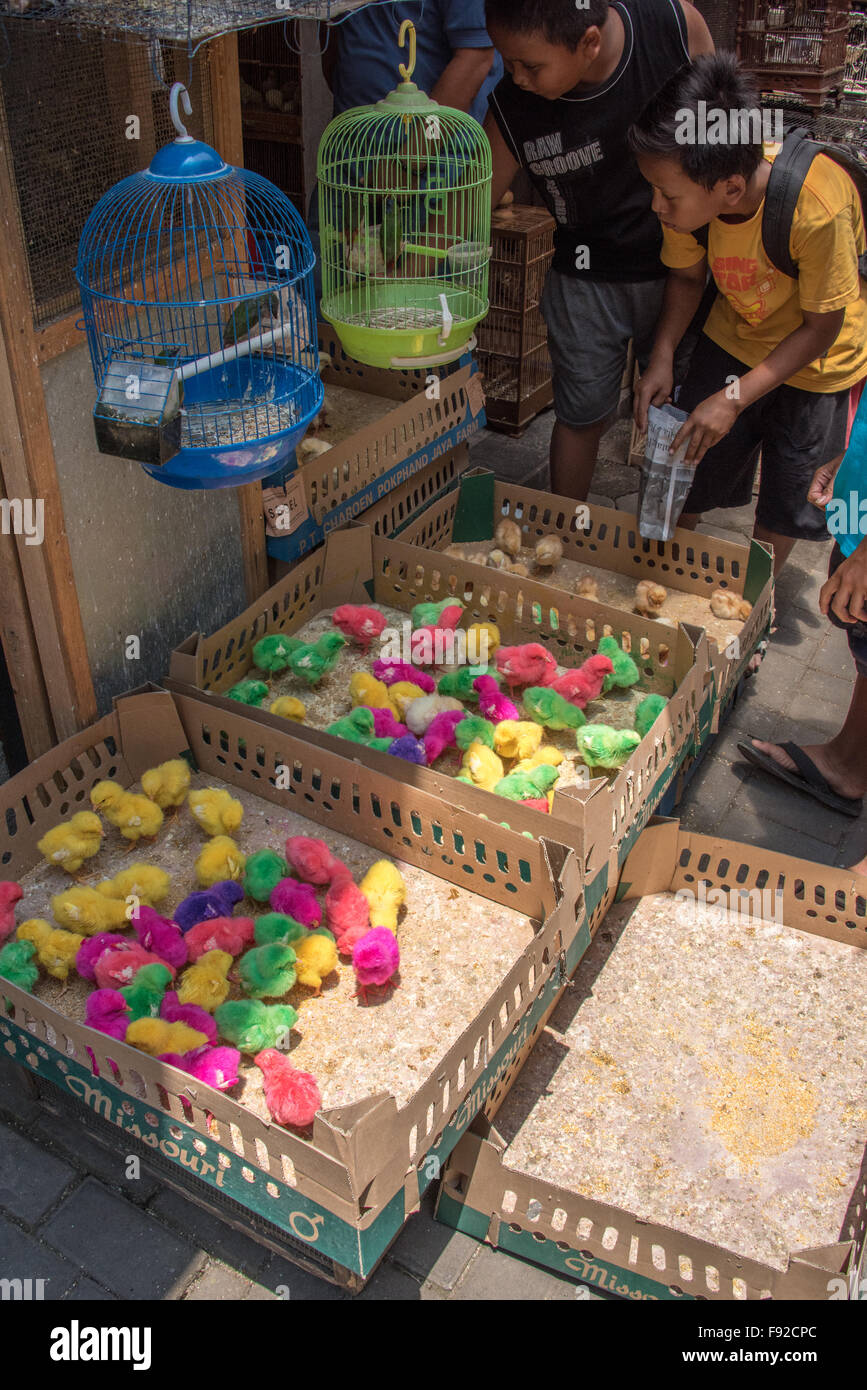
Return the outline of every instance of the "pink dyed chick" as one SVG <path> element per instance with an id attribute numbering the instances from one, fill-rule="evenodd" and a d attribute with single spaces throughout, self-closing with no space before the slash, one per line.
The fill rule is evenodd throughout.
<path id="1" fill-rule="evenodd" d="M 399 738 L 406 735 L 409 731 L 407 726 L 396 719 L 391 709 L 381 708 L 371 709 L 374 719 L 374 736 L 378 738 L 385 737 Z M 421 687 L 421 681 L 414 682 Z"/>
<path id="2" fill-rule="evenodd" d="M 329 887 L 325 900 L 326 924 L 337 940 L 339 949 L 346 934 L 353 930 L 368 931 L 370 925 L 369 916 L 370 910 L 367 898 L 355 882 L 350 878 L 341 878 Z"/>
<path id="3" fill-rule="evenodd" d="M 198 961 L 202 955 L 211 950 L 223 950 L 234 956 L 240 955 L 253 942 L 255 927 L 254 919 L 249 917 L 219 917 L 209 919 L 197 924 L 186 933 L 185 940 L 191 961 Z"/>
<path id="4" fill-rule="evenodd" d="M 254 1061 L 263 1074 L 265 1100 L 272 1117 L 280 1124 L 294 1128 L 305 1128 L 312 1124 L 316 1114 L 323 1104 L 316 1079 L 309 1073 L 296 1069 L 285 1055 L 274 1049 L 264 1049 L 254 1056 Z"/>
<path id="5" fill-rule="evenodd" d="M 164 965 L 174 977 L 175 970 L 160 957 L 145 950 L 138 942 L 130 942 L 127 947 L 104 951 L 95 962 L 94 977 L 100 989 L 114 989 L 131 983 L 136 972 L 144 965 L 153 964 Z"/>
<path id="6" fill-rule="evenodd" d="M 91 992 L 86 1001 L 85 1024 L 120 1041 L 124 1040 L 129 1022 L 130 1009 L 126 1000 L 116 989 L 104 988 Z"/>
<path id="7" fill-rule="evenodd" d="M 131 917 L 132 924 L 138 940 L 143 948 L 154 953 L 176 970 L 186 964 L 188 959 L 188 947 L 180 927 L 169 919 L 162 916 L 147 904 L 141 904 Z"/>
<path id="8" fill-rule="evenodd" d="M 366 652 L 374 638 L 380 635 L 386 626 L 388 621 L 385 615 L 376 608 L 370 606 L 346 604 L 335 608 L 332 619 L 334 624 L 344 636 L 356 643 Z"/>
<path id="9" fill-rule="evenodd" d="M 422 741 L 424 745 L 427 762 L 430 766 L 448 748 L 456 745 L 455 729 L 458 723 L 467 716 L 464 710 L 444 710 L 437 714 L 425 732 Z"/>
<path id="10" fill-rule="evenodd" d="M 578 670 L 570 670 L 555 678 L 550 684 L 552 689 L 576 706 L 583 710 L 589 702 L 599 697 L 605 676 L 613 672 L 613 665 L 609 657 L 597 655 L 591 655 Z"/>
<path id="11" fill-rule="evenodd" d="M 239 1082 L 238 1069 L 240 1062 L 240 1051 L 226 1046 L 204 1046 L 184 1054 L 160 1054 L 160 1060 L 187 1072 L 198 1080 L 219 1090 L 228 1090 Z"/>
<path id="12" fill-rule="evenodd" d="M 136 945 L 132 939 L 116 933 L 102 932 L 84 939 L 76 955 L 76 970 L 81 977 L 92 982 L 95 978 L 95 965 L 102 954 L 109 950 L 124 950 Z"/>
<path id="13" fill-rule="evenodd" d="M 324 885 L 330 882 L 333 875 L 336 860 L 326 842 L 320 838 L 304 836 L 291 836 L 286 841 L 286 858 L 298 877 L 308 884 Z"/>
<path id="14" fill-rule="evenodd" d="M 160 1006 L 160 1017 L 169 1022 L 182 1022 L 205 1035 L 210 1045 L 216 1045 L 218 1035 L 216 1022 L 212 1015 L 198 1005 L 192 1004 L 180 1004 L 177 992 L 172 990 L 165 993 Z"/>
<path id="15" fill-rule="evenodd" d="M 289 916 L 307 927 L 318 926 L 321 921 L 322 909 L 316 898 L 315 891 L 312 885 L 290 878 L 283 878 L 272 890 L 269 901 L 273 910 Z"/>
<path id="16" fill-rule="evenodd" d="M 521 645 L 508 647 L 500 646 L 496 653 L 496 665 L 510 689 L 520 686 L 548 686 L 555 676 L 557 664 L 553 656 L 540 643 L 527 643 Z"/>
<path id="17" fill-rule="evenodd" d="M 476 678 L 473 682 L 473 687 L 479 695 L 479 711 L 483 717 L 494 723 L 498 723 L 504 720 L 521 720 L 521 715 L 516 706 L 506 696 L 502 695 L 493 677 L 484 675 Z"/>
<path id="18" fill-rule="evenodd" d="M 400 954 L 396 937 L 388 928 L 376 926 L 361 937 L 354 946 L 352 953 L 352 961 L 358 985 L 358 992 L 366 1003 L 366 990 L 373 986 L 382 986 L 390 981 L 399 968 Z"/>
<path id="19" fill-rule="evenodd" d="M 16 881 L 0 881 L 0 944 L 4 943 L 13 933 L 16 927 L 14 908 L 16 903 L 23 897 L 23 889 Z"/>
<path id="20" fill-rule="evenodd" d="M 373 676 L 388 686 L 405 681 L 415 684 L 426 693 L 436 693 L 436 682 L 428 673 L 421 671 L 411 663 L 379 660 L 374 660 L 372 667 Z"/>
<path id="21" fill-rule="evenodd" d="M 550 809 L 547 798 L 543 797 L 541 798 L 532 798 L 522 799 L 518 804 L 525 806 L 533 810 L 548 813 Z"/>

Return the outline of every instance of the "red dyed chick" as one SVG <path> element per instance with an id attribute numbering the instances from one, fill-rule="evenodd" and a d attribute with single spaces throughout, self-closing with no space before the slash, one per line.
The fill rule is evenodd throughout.
<path id="1" fill-rule="evenodd" d="M 343 939 L 350 930 L 362 934 L 370 928 L 370 908 L 367 898 L 351 877 L 341 876 L 332 883 L 327 892 L 325 900 L 326 924 L 336 938 L 340 952 L 344 954 Z"/>
<path id="2" fill-rule="evenodd" d="M 255 1065 L 259 1067 L 263 1075 L 265 1101 L 272 1116 L 279 1124 L 296 1128 L 306 1128 L 311 1124 L 322 1105 L 321 1095 L 315 1078 L 310 1074 L 296 1068 L 285 1055 L 272 1048 L 260 1051 L 254 1058 Z"/>
<path id="3" fill-rule="evenodd" d="M 598 698 L 601 693 L 605 676 L 613 672 L 613 664 L 607 656 L 593 655 L 586 660 L 579 669 L 567 671 L 550 682 L 551 688 L 577 707 L 583 710 L 589 702 Z"/>
<path id="4" fill-rule="evenodd" d="M 322 885 L 330 883 L 335 873 L 335 867 L 339 862 L 334 856 L 325 841 L 319 838 L 297 835 L 287 838 L 285 846 L 287 860 L 300 879 L 309 884 Z"/>
<path id="5" fill-rule="evenodd" d="M 496 653 L 496 665 L 510 689 L 519 686 L 545 686 L 550 684 L 556 675 L 556 660 L 540 643 L 527 643 L 522 645 L 507 647 L 500 646 Z"/>
<path id="6" fill-rule="evenodd" d="M 201 956 L 212 950 L 220 950 L 236 956 L 253 943 L 255 927 L 254 919 L 247 917 L 218 917 L 204 920 L 190 929 L 184 938 L 189 954 L 189 959 L 194 962 L 199 960 Z"/>
<path id="7" fill-rule="evenodd" d="M 14 932 L 16 927 L 14 910 L 15 904 L 23 897 L 23 890 L 17 882 L 11 881 L 0 881 L 0 944 L 4 943 Z"/>
<path id="8" fill-rule="evenodd" d="M 366 652 L 374 638 L 380 635 L 386 626 L 388 621 L 385 615 L 373 606 L 344 604 L 334 610 L 332 620 L 334 624 L 345 637 L 355 642 Z"/>

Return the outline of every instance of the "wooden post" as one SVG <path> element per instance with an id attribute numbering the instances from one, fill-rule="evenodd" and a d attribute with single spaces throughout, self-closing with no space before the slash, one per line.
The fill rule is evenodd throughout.
<path id="1" fill-rule="evenodd" d="M 237 34 L 230 33 L 212 41 L 208 48 L 215 148 L 228 163 L 243 167 L 243 138 Z M 245 585 L 248 602 L 252 602 L 269 586 L 261 484 L 253 483 L 237 489 Z"/>

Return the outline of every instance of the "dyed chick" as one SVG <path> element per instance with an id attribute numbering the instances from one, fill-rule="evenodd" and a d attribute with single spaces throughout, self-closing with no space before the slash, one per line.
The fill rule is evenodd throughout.
<path id="1" fill-rule="evenodd" d="M 0 881 L 0 946 L 15 932 L 15 904 L 21 900 L 24 891 L 16 881 Z"/>
<path id="2" fill-rule="evenodd" d="M 542 726 L 534 722 L 506 720 L 496 725 L 494 731 L 494 749 L 498 756 L 509 760 L 527 758 L 536 752 L 542 741 L 543 731 Z"/>
<path id="3" fill-rule="evenodd" d="M 270 673 L 280 673 L 288 667 L 290 654 L 301 644 L 300 639 L 280 633 L 267 635 L 259 640 L 252 649 L 252 662 L 257 669 Z"/>
<path id="4" fill-rule="evenodd" d="M 283 857 L 268 847 L 255 852 L 247 858 L 243 883 L 245 895 L 259 903 L 267 902 L 273 889 L 280 880 L 289 874 L 289 865 Z"/>
<path id="5" fill-rule="evenodd" d="M 411 620 L 413 629 L 428 628 L 437 628 L 452 630 L 457 628 L 464 609 L 464 604 L 453 598 L 447 598 L 438 602 L 422 602 L 414 605 L 411 611 Z"/>
<path id="6" fill-rule="evenodd" d="M 158 907 L 168 895 L 171 884 L 170 875 L 157 866 L 141 863 L 134 863 L 119 871 L 113 878 L 101 882 L 96 885 L 97 891 L 109 898 L 124 901 L 131 896 L 152 907 Z"/>
<path id="7" fill-rule="evenodd" d="M 255 1053 L 265 1048 L 284 1050 L 289 1048 L 291 1031 L 297 1023 L 298 1013 L 292 1006 L 283 1004 L 266 1005 L 261 1000 L 246 999 L 225 1002 L 216 1009 L 214 1019 L 220 1035 L 242 1052 Z"/>
<path id="8" fill-rule="evenodd" d="M 578 706 L 571 703 L 551 687 L 530 687 L 523 692 L 522 699 L 524 707 L 530 718 L 542 726 L 554 730 L 565 730 L 579 728 L 585 721 L 585 716 Z"/>
<path id="9" fill-rule="evenodd" d="M 100 932 L 95 935 L 85 938 L 76 955 L 76 970 L 83 979 L 93 981 L 95 977 L 95 966 L 102 954 L 110 950 L 123 950 L 134 944 L 131 938 L 116 933 Z"/>
<path id="10" fill-rule="evenodd" d="M 401 737 L 409 732 L 407 726 L 396 719 L 392 710 L 389 706 L 388 708 L 373 708 L 372 712 L 374 719 L 374 734 L 377 739 L 385 737 L 392 739 Z"/>
<path id="11" fill-rule="evenodd" d="M 301 882 L 291 877 L 287 877 L 279 882 L 272 891 L 270 898 L 270 905 L 274 911 L 285 914 L 309 929 L 321 924 L 322 910 L 316 896 L 314 885 Z"/>
<path id="12" fill-rule="evenodd" d="M 562 750 L 552 745 L 542 745 L 533 755 L 525 759 L 520 760 L 512 770 L 514 772 L 533 772 L 536 768 L 546 765 L 557 768 L 563 762 L 565 755 Z"/>
<path id="13" fill-rule="evenodd" d="M 159 1016 L 163 998 L 172 981 L 172 972 L 165 966 L 152 964 L 138 969 L 130 985 L 122 987 L 119 992 L 128 1003 L 130 1022 L 146 1017 L 155 1018 Z"/>
<path id="14" fill-rule="evenodd" d="M 263 915 L 256 919 L 254 929 L 254 941 L 257 946 L 266 945 L 276 942 L 294 946 L 294 942 L 305 936 L 307 931 L 303 924 L 284 913 L 271 912 Z"/>
<path id="15" fill-rule="evenodd" d="M 160 1017 L 170 1022 L 182 1022 L 206 1035 L 209 1044 L 214 1045 L 217 1041 L 217 1026 L 212 1015 L 196 1004 L 180 1004 L 176 990 L 167 990 L 163 997 L 160 1008 Z"/>
<path id="16" fill-rule="evenodd" d="M 530 771 L 519 772 L 514 771 L 502 779 L 492 788 L 495 794 L 519 801 L 545 796 L 558 779 L 559 773 L 557 768 L 548 764 L 543 764 Z"/>
<path id="17" fill-rule="evenodd" d="M 54 918 L 60 926 L 88 935 L 100 932 L 121 929 L 129 925 L 128 910 L 125 901 L 109 897 L 96 889 L 83 885 L 77 885 L 51 897 L 51 907 Z"/>
<path id="18" fill-rule="evenodd" d="M 325 921 L 339 943 L 346 933 L 352 930 L 366 931 L 370 925 L 370 905 L 366 896 L 351 878 L 339 878 L 329 887 L 325 899 Z"/>
<path id="19" fill-rule="evenodd" d="M 285 718 L 298 723 L 303 723 L 306 716 L 306 708 L 302 701 L 292 696 L 284 696 L 277 697 L 269 706 L 269 712 L 279 717 Z"/>
<path id="20" fill-rule="evenodd" d="M 463 755 L 461 770 L 456 779 L 479 786 L 484 790 L 492 790 L 494 786 L 504 775 L 504 767 L 502 761 L 492 749 L 480 742 L 473 742 Z"/>
<path id="21" fill-rule="evenodd" d="M 102 812 L 110 823 L 120 830 L 122 836 L 133 844 L 143 838 L 153 839 L 163 824 L 163 811 L 147 796 L 127 791 L 114 782 L 104 780 L 96 784 L 91 792 L 91 801 L 97 811 Z"/>
<path id="22" fill-rule="evenodd" d="M 232 836 L 240 827 L 244 813 L 242 804 L 224 788 L 205 788 L 190 792 L 188 799 L 189 810 L 200 827 L 208 836 Z"/>
<path id="23" fill-rule="evenodd" d="M 130 1011 L 126 1000 L 119 991 L 107 988 L 94 990 L 88 995 L 85 1005 L 85 1024 L 90 1027 L 118 1040 L 124 1041 L 130 1019 Z"/>
<path id="24" fill-rule="evenodd" d="M 194 964 L 187 967 L 180 979 L 177 990 L 178 1000 L 181 1004 L 195 1004 L 211 1014 L 226 999 L 230 988 L 227 974 L 233 963 L 233 956 L 227 952 L 214 950 L 205 954 Z M 164 1049 L 169 1050 L 188 1050 L 184 1049 Z"/>
<path id="25" fill-rule="evenodd" d="M 185 933 L 198 922 L 211 918 L 231 915 L 234 907 L 244 896 L 244 891 L 240 884 L 232 880 L 224 880 L 216 883 L 206 890 L 194 892 L 186 897 L 174 910 L 173 919 Z"/>
<path id="26" fill-rule="evenodd" d="M 239 975 L 242 987 L 251 998 L 281 997 L 290 991 L 296 980 L 295 962 L 296 958 L 295 949 L 277 942 L 264 946 L 251 948 L 239 961 Z"/>
<path id="27" fill-rule="evenodd" d="M 397 939 L 392 931 L 383 926 L 375 926 L 356 942 L 352 952 L 352 962 L 358 986 L 357 992 L 366 1004 L 366 991 L 372 987 L 380 987 L 389 983 L 399 969 L 400 953 Z"/>
<path id="28" fill-rule="evenodd" d="M 471 624 L 467 629 L 467 653 L 472 663 L 485 663 L 491 661 L 500 645 L 501 639 L 500 629 L 494 622 L 482 622 Z"/>
<path id="29" fill-rule="evenodd" d="M 250 917 L 218 917 L 208 919 L 192 927 L 184 938 L 188 948 L 190 961 L 195 961 L 211 951 L 218 950 L 236 956 L 253 943 L 255 926 L 254 919 Z"/>
<path id="30" fill-rule="evenodd" d="M 206 1044 L 207 1040 L 204 1034 L 180 1022 L 171 1023 L 158 1017 L 144 1016 L 129 1023 L 124 1041 L 142 1051 L 154 1057 L 169 1053 L 182 1054 L 196 1049 Z"/>
<path id="31" fill-rule="evenodd" d="M 482 716 L 474 714 L 468 714 L 455 726 L 455 742 L 458 748 L 465 752 L 469 749 L 472 744 L 478 742 L 493 750 L 494 744 L 494 725 Z"/>
<path id="32" fill-rule="evenodd" d="M 144 949 L 158 956 L 175 969 L 180 968 L 187 963 L 189 955 L 187 940 L 179 927 L 171 920 L 160 915 L 153 909 L 143 903 L 130 917 L 137 938 Z"/>
<path id="33" fill-rule="evenodd" d="M 576 740 L 579 752 L 588 768 L 601 767 L 608 769 L 616 769 L 622 766 L 641 741 L 641 736 L 634 730 L 618 729 L 602 724 L 588 724 L 576 732 Z"/>
<path id="34" fill-rule="evenodd" d="M 229 1047 L 203 1046 L 181 1054 L 170 1052 L 159 1054 L 160 1060 L 189 1074 L 197 1080 L 220 1090 L 229 1090 L 239 1082 L 238 1070 L 240 1063 L 240 1054 L 236 1049 Z"/>
<path id="35" fill-rule="evenodd" d="M 313 989 L 316 994 L 320 994 L 323 981 L 336 970 L 338 963 L 338 953 L 334 938 L 329 932 L 320 930 L 309 933 L 295 944 L 296 968 L 297 983 Z"/>
<path id="36" fill-rule="evenodd" d="M 424 744 L 413 735 L 408 733 L 390 742 L 389 746 L 386 751 L 391 755 L 420 766 L 426 765 L 427 759 Z"/>
<path id="37" fill-rule="evenodd" d="M 312 1074 L 296 1069 L 285 1055 L 273 1049 L 266 1048 L 256 1054 L 254 1061 L 263 1074 L 263 1090 L 266 1104 L 273 1119 L 283 1126 L 304 1129 L 310 1126 L 322 1105 L 321 1095 L 316 1081 Z"/>
<path id="38" fill-rule="evenodd" d="M 516 522 L 509 518 L 502 518 L 498 523 L 494 533 L 494 544 L 512 558 L 517 556 L 521 548 L 523 537 L 521 528 Z"/>
<path id="39" fill-rule="evenodd" d="M 481 676 L 474 679 L 473 686 L 479 696 L 479 711 L 487 719 L 496 724 L 506 720 L 520 720 L 520 713 L 512 701 L 500 693 L 495 681 L 490 676 Z"/>
<path id="40" fill-rule="evenodd" d="M 468 716 L 462 707 L 458 710 L 449 710 L 438 713 L 425 732 L 422 740 L 427 763 L 430 767 L 447 749 L 456 745 L 456 726 Z"/>
<path id="41" fill-rule="evenodd" d="M 32 961 L 36 953 L 36 945 L 31 941 L 11 940 L 0 951 L 0 977 L 27 992 L 31 992 L 39 979 L 39 969 Z"/>
<path id="42" fill-rule="evenodd" d="M 406 890 L 404 880 L 395 865 L 389 860 L 382 859 L 377 861 L 370 867 L 359 885 L 370 906 L 370 918 L 373 925 L 387 927 L 392 931 L 396 930 L 399 911 L 405 902 Z"/>
<path id="43" fill-rule="evenodd" d="M 269 692 L 269 687 L 265 682 L 249 679 L 243 679 L 228 689 L 225 693 L 226 697 L 233 700 L 255 708 L 261 707 Z"/>
<path id="44" fill-rule="evenodd" d="M 442 676 L 437 684 L 437 691 L 440 695 L 453 697 L 463 701 L 477 703 L 480 695 L 473 684 L 479 676 L 490 676 L 499 688 L 503 678 L 496 669 L 482 665 L 471 665 L 461 667 Z"/>
<path id="45" fill-rule="evenodd" d="M 354 707 L 366 707 L 372 710 L 378 708 L 392 710 L 389 689 L 384 682 L 378 680 L 368 672 L 362 671 L 353 673 L 350 678 L 349 687 L 350 698 Z"/>
<path id="46" fill-rule="evenodd" d="M 648 732 L 667 705 L 668 701 L 664 696 L 657 694 L 650 694 L 639 703 L 635 715 L 635 729 L 642 738 Z"/>
<path id="47" fill-rule="evenodd" d="M 292 869 L 299 879 L 306 883 L 321 886 L 330 883 L 336 872 L 340 874 L 344 867 L 336 858 L 325 841 L 321 838 L 298 835 L 289 837 L 286 841 L 286 855 Z"/>
<path id="48" fill-rule="evenodd" d="M 302 644 L 290 654 L 289 664 L 293 674 L 308 685 L 313 686 L 334 669 L 338 662 L 343 649 L 347 644 L 347 640 L 341 633 L 325 632 L 312 644 Z"/>
<path id="49" fill-rule="evenodd" d="M 190 767 L 184 759 L 172 759 L 144 772 L 141 779 L 142 791 L 164 811 L 179 807 L 183 802 L 188 792 L 190 781 Z"/>
<path id="50" fill-rule="evenodd" d="M 597 654 L 609 658 L 612 663 L 613 670 L 603 680 L 603 693 L 613 688 L 629 688 L 640 680 L 640 672 L 634 660 L 621 647 L 613 636 L 606 636 L 601 639 L 598 645 Z"/>
<path id="51" fill-rule="evenodd" d="M 415 682 L 399 681 L 389 687 L 389 697 L 393 712 L 398 719 L 405 722 L 406 710 L 411 702 L 421 697 L 425 694 L 420 685 Z"/>
<path id="52" fill-rule="evenodd" d="M 30 942 L 35 947 L 36 958 L 49 975 L 62 981 L 67 980 L 70 970 L 75 968 L 76 956 L 85 937 L 68 931 L 57 929 L 44 919 L 32 918 L 21 923 L 16 930 L 16 940 Z"/>
<path id="53" fill-rule="evenodd" d="M 496 654 L 496 664 L 510 691 L 519 686 L 545 686 L 550 685 L 557 672 L 557 664 L 553 656 L 539 643 L 528 643 L 517 646 L 500 647 Z"/>
<path id="54" fill-rule="evenodd" d="M 719 619 L 745 621 L 749 616 L 752 610 L 752 606 L 749 602 L 728 590 L 716 589 L 712 594 L 710 600 L 710 607 L 713 614 Z"/>
<path id="55" fill-rule="evenodd" d="M 660 610 L 667 598 L 667 588 L 651 580 L 645 579 L 640 581 L 636 584 L 635 597 L 633 607 L 636 613 L 647 616 L 652 616 Z"/>
<path id="56" fill-rule="evenodd" d="M 118 989 L 131 983 L 138 971 L 144 967 L 152 964 L 164 966 L 174 972 L 156 955 L 147 951 L 136 941 L 126 941 L 122 946 L 112 949 L 104 950 L 93 963 L 93 976 L 99 988 L 107 988 Z"/>
<path id="57" fill-rule="evenodd" d="M 350 714 L 337 719 L 326 727 L 325 732 L 335 737 L 359 744 L 367 745 L 375 735 L 375 723 L 373 711 L 365 706 L 360 706 L 352 710 Z"/>
<path id="58" fill-rule="evenodd" d="M 371 606 L 344 604 L 335 609 L 332 616 L 332 621 L 344 637 L 356 643 L 366 653 L 372 641 L 382 633 L 388 622 L 386 616 L 377 608 Z"/>
<path id="59" fill-rule="evenodd" d="M 104 831 L 98 816 L 92 812 L 82 811 L 72 816 L 70 820 L 53 827 L 44 834 L 38 842 L 38 849 L 49 864 L 63 869 L 70 874 L 78 873 L 85 861 L 98 853 Z"/>
<path id="60" fill-rule="evenodd" d="M 427 673 L 420 671 L 410 663 L 399 661 L 390 661 L 379 659 L 373 662 L 372 669 L 373 675 L 390 687 L 400 682 L 412 683 L 419 687 L 422 694 L 435 692 L 437 686 L 433 678 Z"/>
<path id="61" fill-rule="evenodd" d="M 406 704 L 405 721 L 410 732 L 418 738 L 422 737 L 438 715 L 447 712 L 459 712 L 461 717 L 466 713 L 460 700 L 440 694 L 422 696 Z"/>
<path id="62" fill-rule="evenodd" d="M 231 838 L 223 835 L 218 835 L 204 846 L 195 862 L 195 868 L 198 882 L 202 888 L 208 888 L 214 884 L 230 878 L 240 881 L 243 876 L 246 864 L 246 857 Z"/>
<path id="63" fill-rule="evenodd" d="M 588 703 L 598 698 L 602 691 L 605 681 L 615 670 L 610 658 L 605 655 L 593 655 L 586 660 L 580 668 L 568 670 L 555 678 L 551 685 L 553 690 L 582 711 Z"/>

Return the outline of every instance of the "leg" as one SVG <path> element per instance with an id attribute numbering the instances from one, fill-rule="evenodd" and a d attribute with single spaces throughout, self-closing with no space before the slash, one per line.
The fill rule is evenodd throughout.
<path id="1" fill-rule="evenodd" d="M 753 531 L 754 538 L 771 545 L 774 552 L 773 570 L 775 578 L 779 575 L 796 542 L 795 538 L 781 535 L 768 529 L 756 521 Z"/>
<path id="2" fill-rule="evenodd" d="M 550 448 L 550 481 L 551 491 L 556 494 L 581 500 L 586 499 L 590 488 L 600 440 L 607 424 L 607 418 L 579 429 L 571 427 L 561 420 L 556 421 L 552 432 Z"/>
<path id="3" fill-rule="evenodd" d="M 691 530 L 695 530 L 700 523 L 702 518 L 701 513 L 682 513 L 678 521 L 678 528 Z"/>
<path id="4" fill-rule="evenodd" d="M 813 761 L 832 789 L 842 796 L 854 798 L 867 794 L 867 677 L 858 672 L 849 709 L 841 730 L 826 743 L 817 745 L 799 745 Z M 753 746 L 767 754 L 789 771 L 797 771 L 790 757 L 777 745 L 753 739 Z"/>

